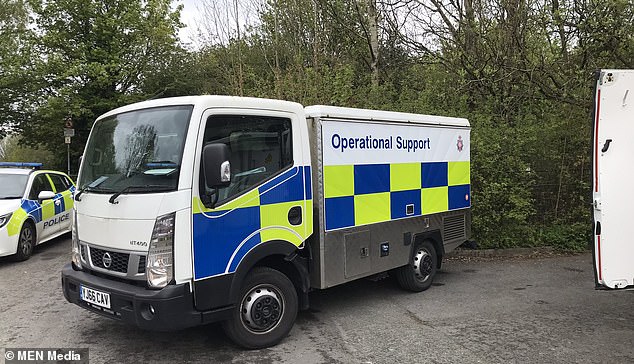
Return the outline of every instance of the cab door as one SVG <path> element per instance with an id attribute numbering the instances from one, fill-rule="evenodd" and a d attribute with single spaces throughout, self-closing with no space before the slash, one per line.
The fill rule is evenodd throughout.
<path id="1" fill-rule="evenodd" d="M 50 237 L 56 233 L 60 227 L 54 223 L 55 215 L 55 202 L 53 199 L 49 200 L 39 201 L 38 198 L 39 194 L 44 191 L 49 191 L 53 193 L 54 189 L 49 179 L 45 173 L 40 173 L 35 175 L 28 195 L 29 204 L 35 207 L 30 213 L 34 218 L 36 222 L 37 243 L 38 243 Z"/>
<path id="2" fill-rule="evenodd" d="M 634 174 L 631 167 L 634 156 L 634 144 L 630 140 L 634 132 L 634 71 L 604 70 L 598 74 L 595 99 L 593 154 L 594 161 L 593 170 L 594 261 L 597 287 L 620 288 L 634 285 L 634 246 L 629 228 L 631 223 L 631 209 L 634 204 L 634 194 L 630 191 Z"/>
<path id="3" fill-rule="evenodd" d="M 207 278 L 234 273 L 242 260 L 254 249 L 267 249 L 268 242 L 278 242 L 294 249 L 300 246 L 312 232 L 312 199 L 310 181 L 310 161 L 308 151 L 303 149 L 307 142 L 306 127 L 301 125 L 297 113 L 267 110 L 249 110 L 213 109 L 204 114 L 199 133 L 196 168 L 192 206 L 193 255 L 196 305 L 200 310 L 227 303 L 220 302 L 208 285 L 215 281 Z M 202 146 L 209 144 L 226 144 L 230 151 L 231 185 L 215 191 L 206 186 L 200 165 Z"/>

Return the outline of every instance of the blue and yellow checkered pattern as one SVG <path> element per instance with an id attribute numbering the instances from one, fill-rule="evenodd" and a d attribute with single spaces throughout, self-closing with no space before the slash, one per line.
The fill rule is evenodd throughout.
<path id="1" fill-rule="evenodd" d="M 198 197 L 194 197 L 192 204 L 193 214 L 193 234 L 195 278 L 200 279 L 221 274 L 234 272 L 242 259 L 252 248 L 261 243 L 274 240 L 286 241 L 298 246 L 312 233 L 312 192 L 309 166 L 297 166 L 284 172 L 254 189 L 212 210 L 205 208 Z M 288 220 L 288 213 L 293 206 L 302 206 L 302 222 L 298 225 L 291 225 Z"/>
<path id="2" fill-rule="evenodd" d="M 332 230 L 436 213 L 470 207 L 470 162 L 443 162 L 323 166 L 325 204 L 325 230 Z"/>

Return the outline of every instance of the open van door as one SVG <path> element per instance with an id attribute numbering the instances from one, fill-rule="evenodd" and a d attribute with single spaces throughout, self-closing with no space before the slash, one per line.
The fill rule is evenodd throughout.
<path id="1" fill-rule="evenodd" d="M 634 238 L 630 228 L 634 229 L 634 143 L 634 70 L 601 70 L 597 75 L 595 98 L 593 138 L 593 209 L 594 227 L 593 231 L 594 247 L 593 251 L 596 282 L 597 288 L 623 288 L 634 285 Z"/>

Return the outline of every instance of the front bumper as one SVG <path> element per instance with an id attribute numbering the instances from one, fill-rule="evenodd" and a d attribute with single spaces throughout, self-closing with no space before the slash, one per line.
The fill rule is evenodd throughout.
<path id="1" fill-rule="evenodd" d="M 233 307 L 227 307 L 203 312 L 195 309 L 193 296 L 188 284 L 171 285 L 159 290 L 152 290 L 126 283 L 97 276 L 81 271 L 75 271 L 70 264 L 66 264 L 62 270 L 62 285 L 65 298 L 70 302 L 96 313 L 137 326 L 143 329 L 157 331 L 169 331 L 178 330 L 228 318 Z M 111 309 L 104 309 L 88 303 L 80 299 L 80 285 L 110 294 Z M 150 309 L 150 305 L 154 308 L 154 314 Z"/>
<path id="2" fill-rule="evenodd" d="M 5 256 L 12 255 L 16 253 L 17 249 L 19 234 L 16 234 L 12 236 L 8 236 L 7 226 L 3 226 L 5 227 L 0 228 L 0 257 Z"/>

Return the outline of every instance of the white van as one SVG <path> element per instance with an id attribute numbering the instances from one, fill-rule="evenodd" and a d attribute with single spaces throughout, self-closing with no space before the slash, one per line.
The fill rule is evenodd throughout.
<path id="1" fill-rule="evenodd" d="M 75 198 L 72 263 L 63 268 L 63 291 L 67 300 L 93 312 L 149 329 L 173 330 L 221 320 L 229 337 L 246 348 L 273 346 L 289 333 L 299 309 L 307 309 L 309 290 L 322 289 L 388 271 L 395 275 L 403 287 L 416 292 L 429 288 L 444 255 L 468 239 L 470 232 L 470 128 L 466 119 L 322 106 L 304 107 L 296 103 L 276 100 L 218 96 L 193 96 L 146 101 L 117 109 L 97 118 L 85 148 Z"/>

